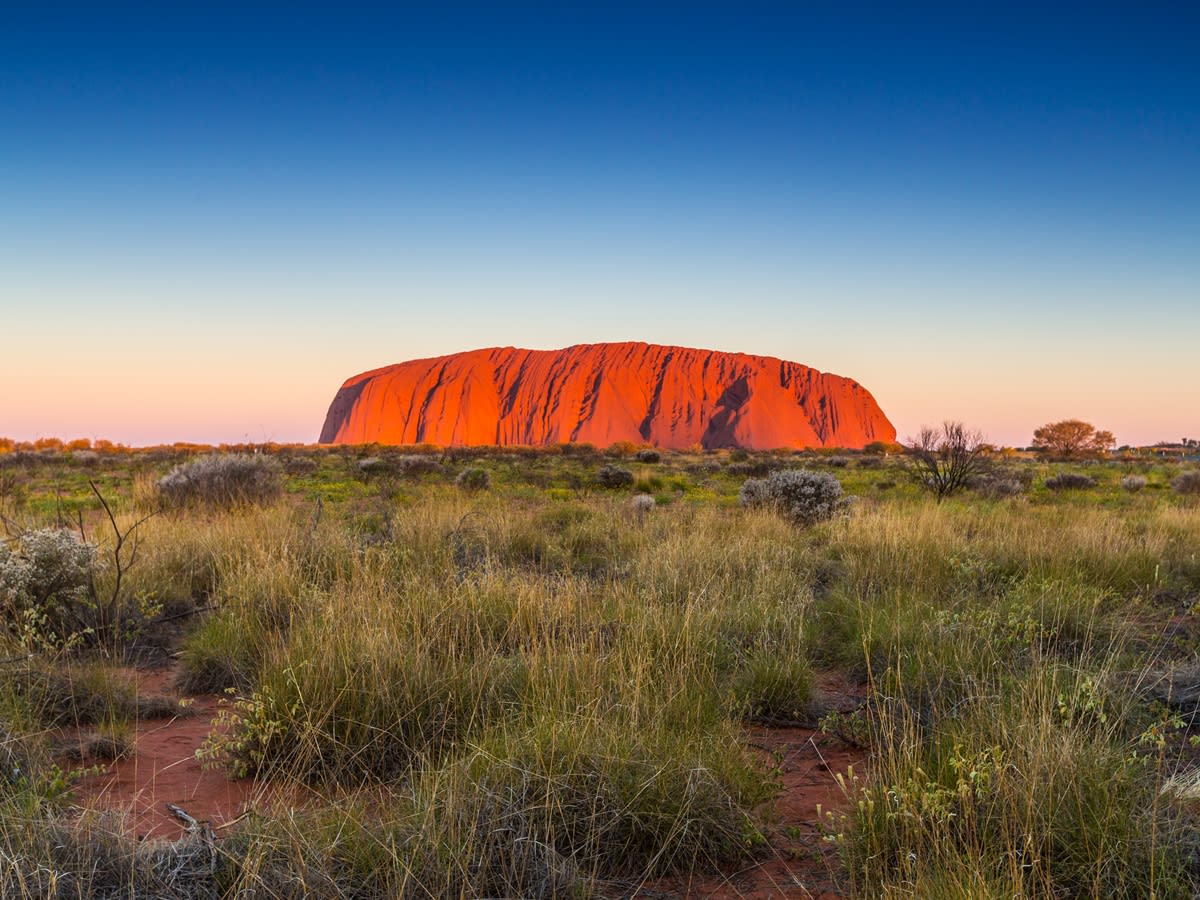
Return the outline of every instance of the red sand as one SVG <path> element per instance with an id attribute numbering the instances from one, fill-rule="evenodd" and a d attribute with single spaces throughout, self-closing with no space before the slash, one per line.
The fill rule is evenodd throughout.
<path id="1" fill-rule="evenodd" d="M 116 809 L 128 813 L 127 827 L 140 838 L 174 839 L 182 836 L 187 828 L 166 810 L 166 803 L 174 803 L 198 820 L 218 828 L 238 817 L 252 793 L 253 783 L 250 779 L 231 781 L 220 767 L 206 771 L 194 755 L 210 732 L 219 707 L 219 697 L 209 695 L 194 697 L 190 715 L 139 722 L 134 732 L 134 751 L 116 762 L 102 763 L 107 771 L 81 779 L 73 793 L 79 806 L 96 809 Z M 131 678 L 140 696 L 167 694 L 173 671 L 133 673 Z M 97 764 L 95 760 L 84 760 L 85 765 Z"/>
<path id="2" fill-rule="evenodd" d="M 864 752 L 847 747 L 839 739 L 805 728 L 757 727 L 747 730 L 747 742 L 766 766 L 779 766 L 782 791 L 774 804 L 768 849 L 759 860 L 735 872 L 701 878 L 672 878 L 646 885 L 636 896 L 763 900 L 790 897 L 827 899 L 843 897 L 834 880 L 839 866 L 834 849 L 823 840 L 817 817 L 817 806 L 836 813 L 845 809 L 849 801 L 835 777 L 864 762 Z M 204 770 L 194 755 L 209 733 L 221 701 L 215 696 L 194 697 L 193 716 L 143 722 L 136 728 L 134 753 L 108 766 L 105 773 L 84 778 L 75 789 L 76 802 L 85 808 L 122 810 L 128 814 L 127 825 L 139 838 L 178 839 L 186 827 L 167 812 L 166 803 L 175 803 L 196 819 L 218 828 L 236 819 L 251 799 L 254 785 L 250 780 L 230 781 L 220 769 Z M 132 675 L 141 696 L 165 693 L 173 672 L 166 670 Z"/>
<path id="3" fill-rule="evenodd" d="M 583 441 L 602 447 L 624 440 L 672 449 L 741 447 L 747 449 L 830 447 L 860 448 L 872 441 L 895 441 L 896 431 L 868 391 L 853 380 L 771 357 L 636 343 L 577 345 L 558 351 L 493 348 L 407 362 L 361 374 L 346 381 L 331 404 L 320 438 L 322 443 L 354 443 L 466 445 L 537 445 Z"/>

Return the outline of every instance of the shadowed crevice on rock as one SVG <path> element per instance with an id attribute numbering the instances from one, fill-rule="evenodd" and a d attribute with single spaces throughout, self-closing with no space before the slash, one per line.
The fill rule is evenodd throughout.
<path id="1" fill-rule="evenodd" d="M 852 448 L 874 441 L 894 441 L 897 432 L 869 392 L 853 380 L 773 357 L 630 342 L 578 345 L 555 351 L 492 348 L 402 363 L 354 376 L 335 396 L 321 433 L 321 443 L 439 444 L 444 446 L 510 444 L 540 445 L 568 441 L 607 446 L 617 441 L 642 442 L 667 449 L 739 447 L 752 450 L 830 446 Z"/>

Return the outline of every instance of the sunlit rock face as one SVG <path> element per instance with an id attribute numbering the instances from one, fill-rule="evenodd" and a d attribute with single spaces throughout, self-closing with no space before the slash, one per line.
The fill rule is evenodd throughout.
<path id="1" fill-rule="evenodd" d="M 323 443 L 353 443 L 467 445 L 537 445 L 584 441 L 602 447 L 621 440 L 669 449 L 859 447 L 873 441 L 894 441 L 897 432 L 869 392 L 854 380 L 771 357 L 630 342 L 581 345 L 550 351 L 492 348 L 400 363 L 354 376 L 345 382 L 330 406 L 319 440 Z"/>

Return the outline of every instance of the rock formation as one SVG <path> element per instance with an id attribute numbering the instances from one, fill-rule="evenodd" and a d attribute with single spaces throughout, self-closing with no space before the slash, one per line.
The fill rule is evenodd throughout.
<path id="1" fill-rule="evenodd" d="M 572 346 L 558 351 L 493 348 L 405 362 L 357 375 L 346 381 L 331 403 L 320 437 L 321 443 L 354 443 L 466 445 L 537 445 L 585 441 L 602 448 L 619 440 L 671 449 L 694 447 L 759 449 L 823 447 L 860 447 L 874 440 L 893 441 L 897 432 L 867 390 L 853 380 L 775 358 L 632 342 Z"/>

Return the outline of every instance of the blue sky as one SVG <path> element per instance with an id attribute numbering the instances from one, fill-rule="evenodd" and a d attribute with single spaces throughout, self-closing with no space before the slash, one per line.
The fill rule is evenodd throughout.
<path id="1" fill-rule="evenodd" d="M 1025 444 L 1040 423 L 1079 415 L 1133 443 L 1200 434 L 1200 377 L 1194 363 L 1200 316 L 1200 14 L 1185 5 L 895 4 L 475 4 L 318 10 L 229 4 L 38 6 L 0 13 L 0 435 L 104 436 L 133 443 L 179 440 L 314 440 L 333 392 L 347 376 L 394 361 L 498 344 L 539 347 L 633 339 L 776 355 L 860 379 L 905 435 L 946 416 L 966 420 L 1002 443 Z"/>

